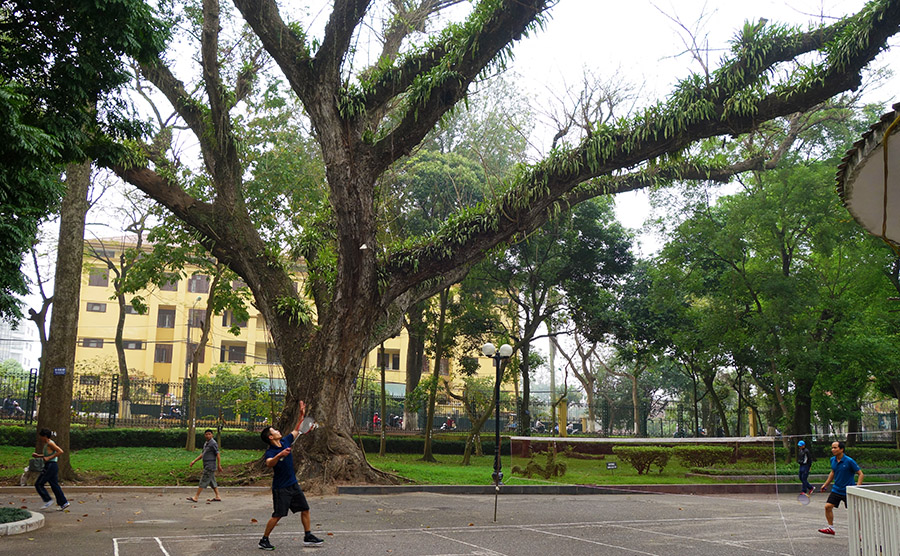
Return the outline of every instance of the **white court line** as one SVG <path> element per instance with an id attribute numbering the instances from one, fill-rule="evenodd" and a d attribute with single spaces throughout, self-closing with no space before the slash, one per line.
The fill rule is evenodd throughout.
<path id="1" fill-rule="evenodd" d="M 546 522 L 534 524 L 485 525 L 473 526 L 443 527 L 422 527 L 398 529 L 343 530 L 323 529 L 329 533 L 344 535 L 371 535 L 419 532 L 459 532 L 485 530 L 519 530 L 533 528 L 542 528 L 548 526 Z M 631 519 L 623 520 L 612 520 L 585 522 L 571 522 L 553 523 L 553 527 L 588 527 L 605 525 L 634 524 L 681 523 L 698 522 L 747 520 L 745 515 L 735 517 L 707 517 L 685 518 L 652 519 L 638 520 Z M 121 542 L 144 542 L 148 540 L 163 539 L 174 539 L 194 538 L 198 535 L 188 535 L 119 537 L 115 539 Z M 203 538 L 255 538 L 257 533 L 248 534 L 240 533 L 219 533 L 217 534 L 203 534 Z M 286 536 L 297 535 L 303 531 L 285 532 L 272 533 L 276 536 Z M 776 516 L 753 516 L 753 519 L 780 519 Z"/>
<path id="2" fill-rule="evenodd" d="M 752 551 L 778 555 L 779 556 L 792 556 L 794 552 L 788 553 L 784 553 L 766 549 L 752 548 L 745 545 L 741 542 L 707 539 L 676 534 L 635 527 L 626 526 L 619 524 L 612 524 L 613 527 L 650 534 L 676 538 L 683 540 L 699 541 L 700 542 L 747 549 Z M 771 541 L 783 539 L 784 537 L 778 538 L 770 538 L 765 540 Z M 791 546 L 793 550 L 792 542 Z"/>
<path id="3" fill-rule="evenodd" d="M 663 556 L 658 554 L 646 552 L 617 545 L 610 544 L 592 540 L 562 534 L 551 531 L 548 531 L 531 528 L 523 528 L 527 530 L 534 532 L 582 542 L 595 545 L 613 548 L 647 556 Z"/>
<path id="4" fill-rule="evenodd" d="M 170 555 L 165 549 L 159 537 L 155 537 L 160 549 L 165 556 L 170 556 Z"/>
<path id="5" fill-rule="evenodd" d="M 431 531 L 424 531 L 432 536 L 458 543 L 474 548 L 484 551 L 484 556 L 494 555 L 499 556 L 506 556 L 505 554 L 494 551 L 490 549 L 449 537 L 435 533 Z"/>

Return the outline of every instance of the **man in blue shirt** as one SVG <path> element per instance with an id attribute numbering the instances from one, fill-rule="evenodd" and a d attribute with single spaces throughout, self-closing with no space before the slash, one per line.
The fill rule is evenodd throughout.
<path id="1" fill-rule="evenodd" d="M 857 463 L 851 458 L 844 454 L 845 443 L 841 441 L 832 442 L 831 472 L 820 490 L 824 491 L 833 480 L 834 485 L 825 505 L 825 514 L 828 525 L 818 530 L 822 534 L 835 535 L 833 524 L 833 509 L 839 506 L 842 501 L 847 508 L 846 495 L 846 487 L 853 481 L 853 476 L 857 475 L 856 485 L 860 486 L 863 481 L 864 475 Z"/>
<path id="2" fill-rule="evenodd" d="M 300 512 L 305 533 L 303 545 L 312 546 L 322 545 L 324 541 L 311 534 L 311 524 L 309 506 L 296 478 L 291 449 L 293 443 L 300 434 L 301 425 L 306 413 L 306 404 L 300 400 L 298 421 L 293 431 L 285 437 L 274 427 L 265 427 L 261 432 L 261 439 L 269 446 L 264 456 L 267 467 L 274 468 L 274 475 L 272 489 L 274 511 L 267 523 L 263 537 L 259 540 L 259 548 L 265 550 L 274 550 L 274 546 L 269 541 L 269 535 L 280 519 L 288 514 L 288 510 L 294 513 Z"/>

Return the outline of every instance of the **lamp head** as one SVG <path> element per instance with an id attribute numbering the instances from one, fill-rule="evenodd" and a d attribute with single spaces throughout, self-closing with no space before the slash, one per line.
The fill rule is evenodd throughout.
<path id="1" fill-rule="evenodd" d="M 496 348 L 492 343 L 488 342 L 488 343 L 484 344 L 482 348 L 482 353 L 487 357 L 493 357 L 496 352 Z"/>
<path id="2" fill-rule="evenodd" d="M 511 356 L 513 352 L 513 348 L 508 344 L 503 344 L 499 350 L 499 355 L 503 358 L 507 358 Z"/>

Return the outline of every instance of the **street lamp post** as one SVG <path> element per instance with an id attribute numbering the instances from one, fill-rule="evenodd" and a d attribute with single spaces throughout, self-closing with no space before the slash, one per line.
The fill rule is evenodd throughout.
<path id="1" fill-rule="evenodd" d="M 494 470 L 492 477 L 495 487 L 495 497 L 494 522 L 496 522 L 497 516 L 497 504 L 498 496 L 503 475 L 501 469 L 500 442 L 500 385 L 502 380 L 501 367 L 501 360 L 509 358 L 512 354 L 513 350 L 509 344 L 503 344 L 498 351 L 492 343 L 486 343 L 482 348 L 482 352 L 485 356 L 494 359 L 496 376 L 495 383 L 495 449 Z"/>

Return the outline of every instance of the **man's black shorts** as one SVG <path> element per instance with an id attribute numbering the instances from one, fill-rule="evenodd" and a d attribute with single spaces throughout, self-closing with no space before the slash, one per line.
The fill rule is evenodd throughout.
<path id="1" fill-rule="evenodd" d="M 847 506 L 846 495 L 840 495 L 830 491 L 828 498 L 826 502 L 831 504 L 835 507 L 839 507 L 842 501 L 846 509 Z"/>
<path id="2" fill-rule="evenodd" d="M 278 518 L 286 516 L 289 510 L 294 513 L 305 511 L 310 509 L 304 494 L 299 485 L 296 483 L 289 487 L 281 489 L 272 489 L 274 511 L 272 517 Z"/>

